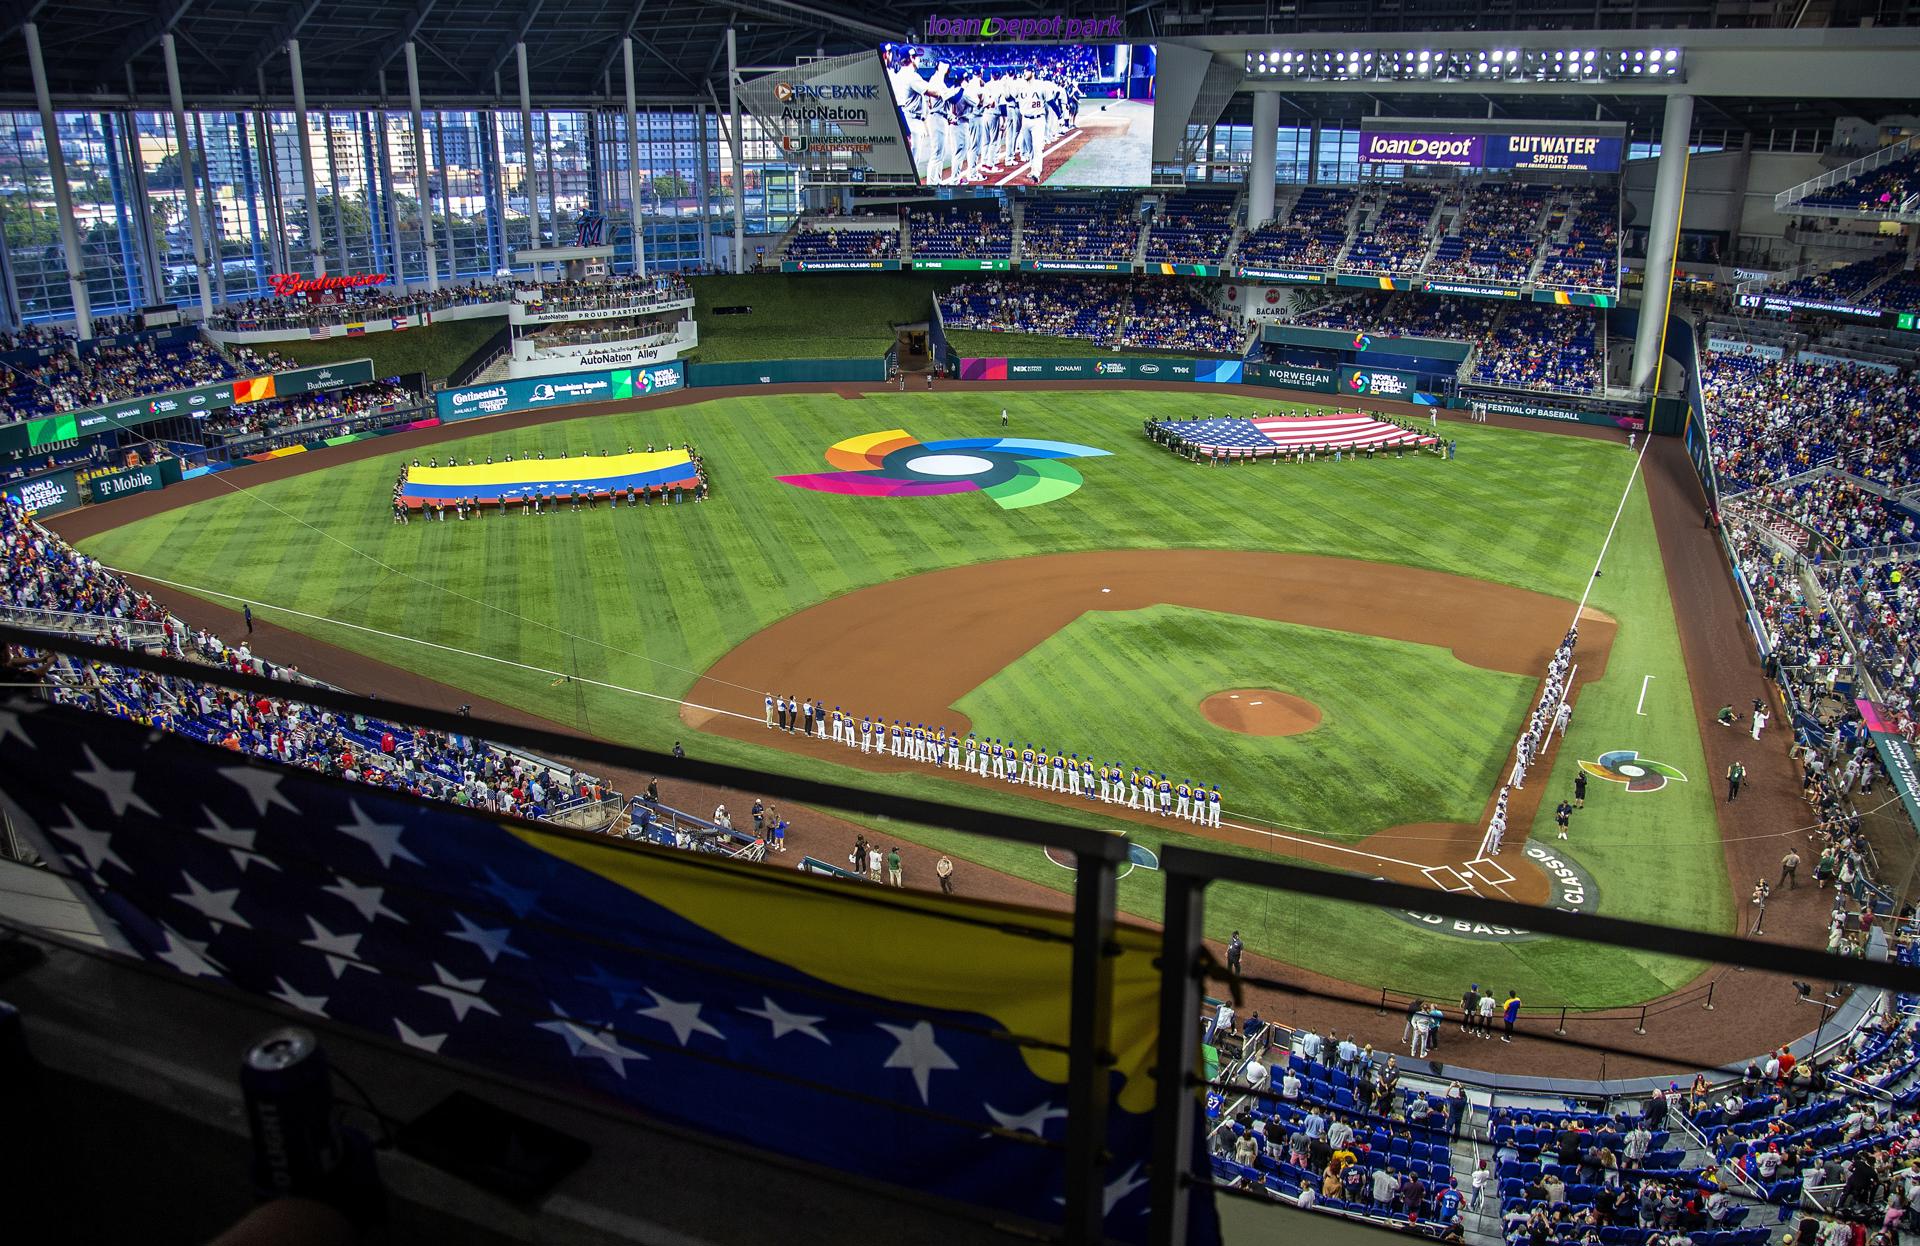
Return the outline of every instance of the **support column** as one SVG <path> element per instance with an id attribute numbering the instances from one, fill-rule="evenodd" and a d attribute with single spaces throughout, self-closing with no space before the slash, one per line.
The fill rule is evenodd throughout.
<path id="1" fill-rule="evenodd" d="M 424 130 L 417 58 L 415 43 L 410 39 L 404 46 L 414 158 L 416 192 L 420 204 L 422 237 L 427 275 L 427 290 L 438 291 L 439 275 L 433 225 L 433 204 Z"/>
<path id="2" fill-rule="evenodd" d="M 645 276 L 646 270 L 638 161 L 637 110 L 633 45 L 631 36 L 622 40 L 625 97 L 627 174 L 633 254 L 633 271 L 636 276 Z"/>
<path id="3" fill-rule="evenodd" d="M 1317 185 L 1319 181 L 1319 171 L 1322 136 L 1322 123 L 1316 118 L 1311 125 L 1307 181 L 1308 185 Z"/>
<path id="4" fill-rule="evenodd" d="M 446 110 L 436 110 L 435 117 L 434 137 L 429 153 L 440 175 L 442 212 L 448 280 L 450 284 L 458 284 L 458 260 L 452 216 L 451 181 L 446 133 Z M 483 156 L 482 165 L 483 171 L 487 161 Z M 429 223 L 429 238 L 433 234 Z M 484 190 L 485 182 L 483 173 L 482 185 Z M 491 219 L 491 208 L 487 213 Z"/>
<path id="5" fill-rule="evenodd" d="M 697 109 L 696 141 L 697 145 L 696 174 L 699 183 L 698 190 L 701 247 L 699 265 L 703 270 L 713 266 L 711 219 L 711 167 L 708 142 L 709 136 L 708 106 L 702 102 Z"/>
<path id="6" fill-rule="evenodd" d="M 27 47 L 30 71 L 46 147 L 49 173 L 54 191 L 59 232 L 66 260 L 68 281 L 78 338 L 91 341 L 93 331 L 89 295 L 86 281 L 84 260 L 74 216 L 71 193 L 50 95 L 36 22 L 23 23 L 22 31 Z"/>
<path id="7" fill-rule="evenodd" d="M 387 215 L 388 243 L 393 265 L 393 281 L 399 289 L 409 288 L 406 271 L 392 162 L 392 153 L 388 133 L 388 112 L 385 106 L 386 94 L 382 91 L 382 108 L 376 113 L 375 152 L 378 162 L 380 182 Z"/>
<path id="8" fill-rule="evenodd" d="M 226 306 L 228 299 L 224 238 L 220 214 L 216 205 L 209 168 L 207 172 L 206 197 L 202 208 L 208 236 L 208 252 L 216 302 L 219 306 Z M 195 134 L 195 145 L 205 165 L 207 148 L 204 133 L 203 114 L 195 113 L 192 123 Z"/>
<path id="9" fill-rule="evenodd" d="M 1273 91 L 1258 91 L 1253 94 L 1252 136 L 1248 180 L 1247 226 L 1250 230 L 1258 228 L 1273 219 L 1276 188 L 1276 160 L 1279 96 Z"/>
<path id="10" fill-rule="evenodd" d="M 298 39 L 288 39 L 286 46 L 288 54 L 294 104 L 294 117 L 305 202 L 307 257 L 316 278 L 326 276 L 325 246 L 321 235 L 317 201 L 318 197 L 312 152 L 302 65 Z"/>
<path id="11" fill-rule="evenodd" d="M 333 131 L 328 110 L 322 110 L 322 133 L 325 141 L 326 159 L 330 195 L 334 204 L 335 220 L 334 240 L 339 269 L 342 274 L 349 272 L 351 267 L 344 226 L 344 206 L 342 198 L 341 183 L 334 154 Z"/>
<path id="12" fill-rule="evenodd" d="M 1217 124 L 1209 124 L 1206 129 L 1200 161 L 1202 180 L 1211 184 L 1213 178 L 1213 155 L 1216 138 Z"/>
<path id="13" fill-rule="evenodd" d="M 1741 145 L 1734 153 L 1734 166 L 1730 180 L 1729 200 L 1723 226 L 1728 236 L 1727 250 L 1721 261 L 1729 265 L 1739 263 L 1740 244 L 1746 199 L 1749 191 L 1753 136 L 1748 132 L 1742 135 Z"/>
<path id="14" fill-rule="evenodd" d="M 137 223 L 136 235 L 141 249 L 140 262 L 145 279 L 143 285 L 148 301 L 157 303 L 165 300 L 165 273 L 150 212 L 143 210 L 131 214 Z M 137 135 L 133 125 L 119 127 L 120 150 L 124 155 L 135 201 L 144 205 L 149 201 L 150 195 Z"/>
<path id="15" fill-rule="evenodd" d="M 744 272 L 744 190 L 743 145 L 741 130 L 741 110 L 737 87 L 738 71 L 736 34 L 731 26 L 727 29 L 726 46 L 729 91 L 728 95 L 730 152 L 734 205 L 733 252 L 733 272 Z"/>
<path id="16" fill-rule="evenodd" d="M 529 228 L 529 247 L 537 250 L 540 246 L 540 219 L 530 93 L 530 83 L 526 45 L 523 40 L 514 45 L 518 72 L 524 167 L 523 188 L 526 199 Z M 541 276 L 537 262 L 533 266 L 533 279 L 537 282 Z"/>
<path id="17" fill-rule="evenodd" d="M 212 318 L 212 304 L 205 232 L 198 208 L 197 185 L 202 157 L 197 145 L 191 140 L 186 121 L 174 34 L 169 31 L 162 35 L 161 41 L 184 197 L 184 208 L 190 224 L 190 235 L 197 277 L 197 285 L 203 323 Z"/>
<path id="18" fill-rule="evenodd" d="M 1692 96 L 1674 95 L 1667 99 L 1649 228 L 1649 243 L 1630 379 L 1633 389 L 1651 392 L 1658 382 L 1670 300 L 1679 221 L 1683 209 L 1693 105 Z"/>

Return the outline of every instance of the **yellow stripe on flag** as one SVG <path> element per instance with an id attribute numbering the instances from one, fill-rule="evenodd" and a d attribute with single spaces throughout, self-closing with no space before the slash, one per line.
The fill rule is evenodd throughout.
<path id="1" fill-rule="evenodd" d="M 998 913 L 1005 924 L 1057 934 L 1057 942 L 948 921 L 955 902 L 922 892 L 873 889 L 883 904 L 848 904 L 842 882 L 769 873 L 761 866 L 712 863 L 715 868 L 692 868 L 666 855 L 626 850 L 585 840 L 508 828 L 525 842 L 638 894 L 737 946 L 839 987 L 920 1008 L 952 1010 L 993 1017 L 1010 1032 L 1065 1045 L 1069 1041 L 1071 914 L 980 902 L 968 904 L 968 916 L 977 920 Z M 1109 959 L 1113 974 L 1111 1042 L 1123 1080 L 1115 1100 L 1122 1109 L 1136 1114 L 1151 1109 L 1158 992 L 1156 935 L 1138 927 L 1121 926 L 1116 931 L 1117 954 Z M 1064 1087 L 1069 1071 L 1065 1053 L 1021 1048 L 1034 1074 Z M 932 851 L 907 864 L 931 872 Z M 877 947 L 889 949 L 885 957 L 870 954 Z"/>

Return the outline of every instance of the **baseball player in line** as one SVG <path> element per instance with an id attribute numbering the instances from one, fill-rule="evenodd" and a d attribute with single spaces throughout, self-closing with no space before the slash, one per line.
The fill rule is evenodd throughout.
<path id="1" fill-rule="evenodd" d="M 824 704 L 772 694 L 762 697 L 765 727 L 816 734 L 852 749 L 906 759 L 1054 791 L 1210 826 L 1221 825 L 1222 803 L 1218 785 L 1208 786 L 1184 779 L 1176 783 L 1163 775 L 1114 763 L 1095 764 L 1092 754 L 1066 753 L 1026 745 L 1018 750 L 1009 742 L 968 732 L 965 739 L 941 726 L 930 727 L 862 715 L 856 728 L 853 714 L 836 705 L 830 712 Z M 1505 796 L 1503 792 L 1490 827 L 1491 850 L 1497 852 L 1505 825 Z"/>

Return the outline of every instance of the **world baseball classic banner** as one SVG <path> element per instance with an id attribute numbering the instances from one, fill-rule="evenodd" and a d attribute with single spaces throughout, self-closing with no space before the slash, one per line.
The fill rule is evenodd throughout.
<path id="1" fill-rule="evenodd" d="M 112 950 L 186 977 L 218 983 L 313 1017 L 800 1161 L 1057 1227 L 1064 1190 L 1072 915 L 876 887 L 855 903 L 843 882 L 489 816 L 384 788 L 253 761 L 250 740 L 236 752 L 78 710 L 12 696 L 0 704 L 11 759 L 0 799 L 12 824 L 88 907 Z M 1105 1232 L 1115 1241 L 1145 1240 L 1154 1084 L 1158 936 L 1123 924 L 1113 935 Z M 1210 1206 L 1197 1190 L 1193 1241 L 1212 1241 Z"/>

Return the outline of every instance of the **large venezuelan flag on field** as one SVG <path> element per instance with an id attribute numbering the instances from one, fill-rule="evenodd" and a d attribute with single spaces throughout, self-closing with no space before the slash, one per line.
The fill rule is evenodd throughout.
<path id="1" fill-rule="evenodd" d="M 117 950 L 449 1059 L 470 1062 L 830 1168 L 1056 1224 L 1064 1185 L 1070 915 L 873 887 L 665 849 L 644 849 L 259 763 L 224 750 L 85 712 L 14 699 L 0 703 L 12 737 L 5 786 L 13 822 L 85 899 Z M 1106 1227 L 1115 1240 L 1142 1240 L 1147 1218 L 1157 976 L 1153 933 L 1123 926 L 1114 940 Z M 1194 1243 L 1213 1238 L 1212 1205 L 1196 1191 Z M 932 870 L 931 853 L 911 851 L 907 871 Z"/>
<path id="2" fill-rule="evenodd" d="M 458 499 L 484 503 L 501 503 L 537 497 L 561 497 L 577 491 L 601 496 L 634 488 L 644 490 L 655 487 L 693 486 L 698 475 L 686 449 L 560 459 L 528 460 L 483 465 L 412 468 L 400 499 L 413 509 L 434 501 L 451 503 Z"/>

